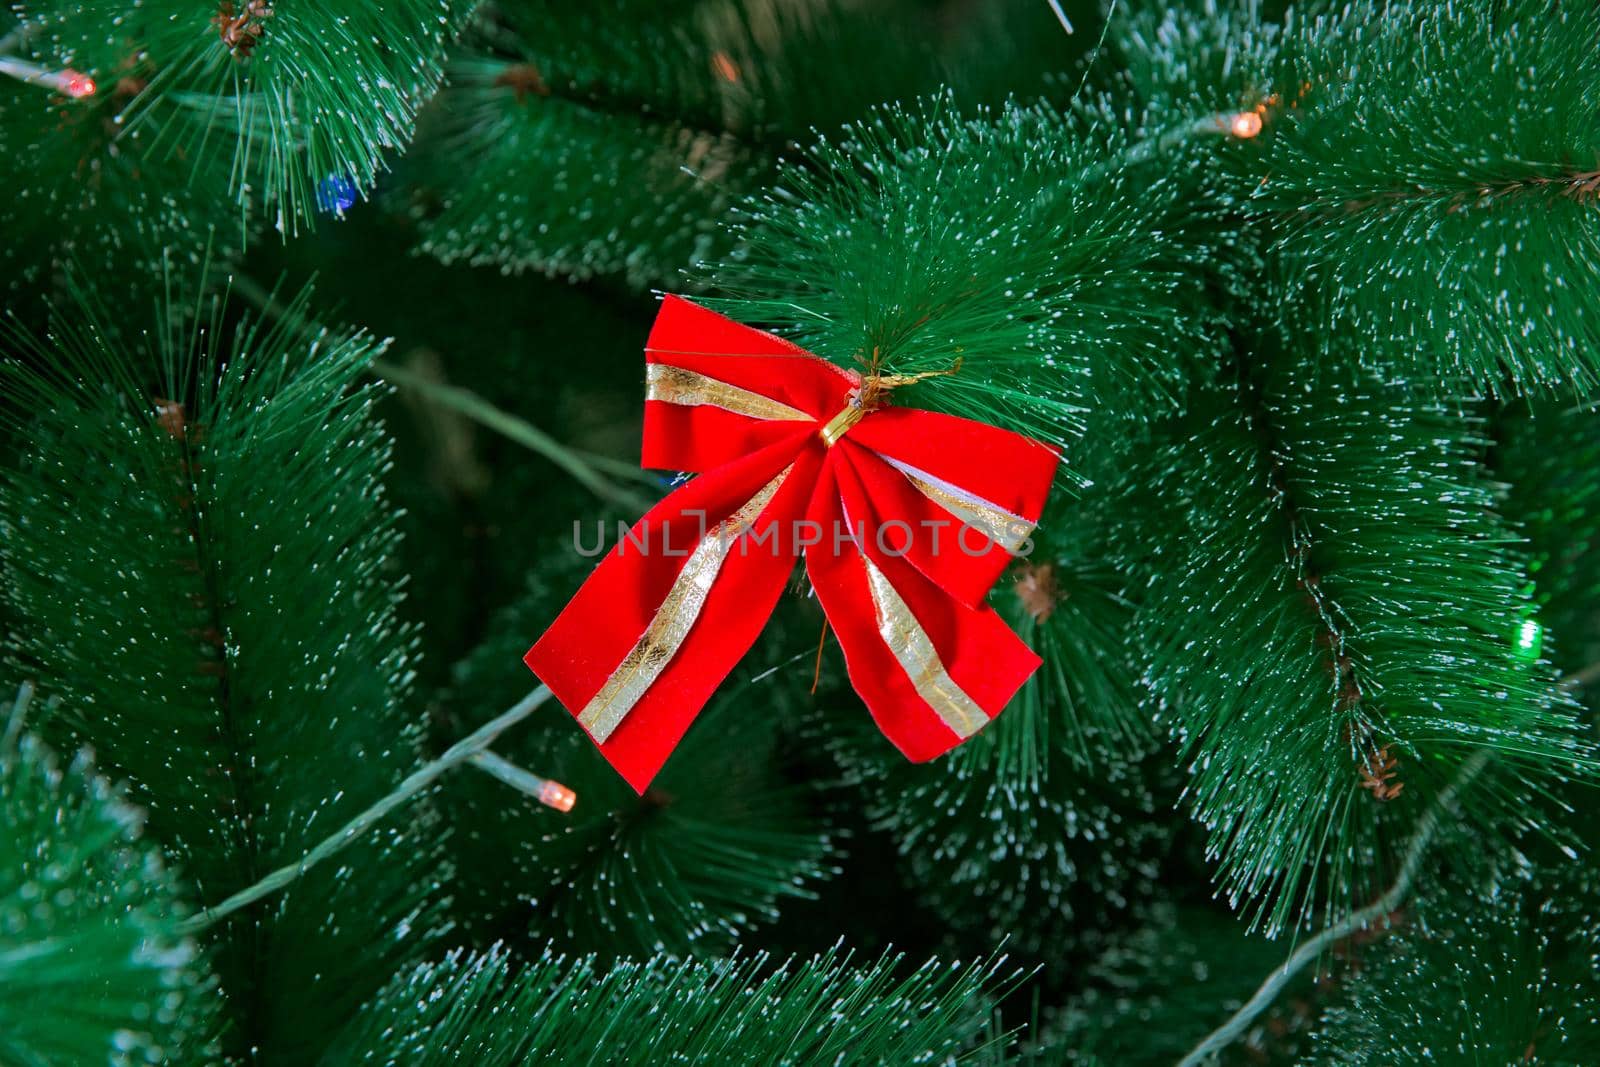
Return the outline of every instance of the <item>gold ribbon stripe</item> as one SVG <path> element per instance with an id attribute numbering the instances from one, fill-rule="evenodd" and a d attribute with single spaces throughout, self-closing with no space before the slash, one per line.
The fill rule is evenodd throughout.
<path id="1" fill-rule="evenodd" d="M 577 718 L 597 742 L 603 744 L 656 680 L 680 648 L 697 619 L 726 558 L 742 534 L 754 524 L 792 470 L 792 463 L 728 518 L 706 533 L 695 547 L 640 639 Z"/>
<path id="2" fill-rule="evenodd" d="M 964 739 L 976 733 L 990 721 L 984 710 L 950 678 L 931 640 L 910 609 L 881 570 L 862 554 L 880 635 L 922 699 L 928 703 L 950 729 Z"/>
<path id="3" fill-rule="evenodd" d="M 647 364 L 646 399 L 686 406 L 714 406 L 743 416 L 772 421 L 814 421 L 812 417 L 804 412 L 766 396 L 690 370 L 659 363 Z"/>
<path id="4" fill-rule="evenodd" d="M 960 520 L 963 524 L 984 533 L 999 546 L 1015 554 L 1035 528 L 1035 524 L 1009 512 L 986 500 L 939 479 L 919 469 L 879 453 L 880 457 L 903 474 L 913 487 Z"/>

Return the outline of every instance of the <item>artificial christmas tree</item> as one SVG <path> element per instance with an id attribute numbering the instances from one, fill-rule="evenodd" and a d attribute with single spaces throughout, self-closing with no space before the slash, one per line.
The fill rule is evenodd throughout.
<path id="1" fill-rule="evenodd" d="M 1600 305 L 1600 8 L 1551 0 L 1190 0 L 1174 5 L 1018 0 L 597 0 L 593 3 L 22 3 L 0 18 L 0 293 L 0 618 L 5 710 L 0 746 L 0 1063 L 637 1062 L 1586 1063 L 1595 1057 L 1592 819 L 1600 588 Z M 766 424 L 718 401 L 711 446 L 695 391 L 640 366 L 665 291 L 815 355 L 867 399 L 856 416 L 805 409 L 796 454 L 896 453 L 913 416 L 1036 441 L 1060 462 L 1053 480 L 935 434 L 913 482 L 818 480 L 845 516 L 974 518 L 962 465 L 982 466 L 983 498 L 1040 525 L 949 601 L 1002 619 L 1041 664 L 1026 681 L 934 616 L 877 595 L 857 619 L 907 654 L 863 665 L 857 632 L 838 637 L 837 585 L 779 576 L 717 609 L 739 620 L 737 649 L 655 594 L 684 576 L 692 553 L 648 558 L 652 577 L 591 589 L 542 672 L 678 629 L 729 661 L 673 714 L 688 733 L 638 795 L 520 661 L 603 556 L 593 537 L 705 486 Z M 901 714 L 946 680 L 1018 691 L 950 753 L 913 764 L 867 718 Z M 973 568 L 918 541 L 907 558 L 870 556 L 879 573 L 937 581 Z M 866 568 L 868 555 L 817 551 L 807 566 Z"/>

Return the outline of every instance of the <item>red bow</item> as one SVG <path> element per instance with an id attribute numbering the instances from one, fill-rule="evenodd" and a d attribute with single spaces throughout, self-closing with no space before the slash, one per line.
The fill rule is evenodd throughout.
<path id="1" fill-rule="evenodd" d="M 525 658 L 630 784 L 642 793 L 706 701 L 752 644 L 774 609 L 799 555 L 846 658 L 849 676 L 885 735 L 913 762 L 930 760 L 959 744 L 995 717 L 1041 662 L 983 601 L 987 592 L 1038 521 L 1059 459 L 1053 448 L 993 426 L 927 411 L 875 406 L 885 379 L 863 379 L 782 339 L 668 295 L 647 343 L 647 389 L 642 466 L 702 473 L 652 508 L 607 556 Z"/>

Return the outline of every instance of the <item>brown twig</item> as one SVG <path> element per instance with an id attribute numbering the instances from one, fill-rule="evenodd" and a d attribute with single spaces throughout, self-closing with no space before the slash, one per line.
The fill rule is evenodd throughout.
<path id="1" fill-rule="evenodd" d="M 1056 578 L 1054 565 L 1023 562 L 1018 567 L 1014 590 L 1024 610 L 1035 622 L 1042 623 L 1050 617 L 1063 597 Z"/>
<path id="2" fill-rule="evenodd" d="M 1474 206 L 1484 206 L 1498 201 L 1554 189 L 1559 196 L 1579 202 L 1600 200 L 1600 168 L 1554 176 L 1539 175 L 1493 184 L 1485 184 L 1471 190 L 1448 190 L 1423 188 L 1387 191 L 1363 198 L 1346 201 L 1342 206 L 1343 211 L 1354 213 L 1380 206 L 1422 201 L 1437 201 L 1445 203 L 1447 213 L 1452 213 Z"/>
<path id="3" fill-rule="evenodd" d="M 246 0 L 241 6 L 237 6 L 230 0 L 222 0 L 218 13 L 211 21 L 218 29 L 219 37 L 237 59 L 244 60 L 250 58 L 264 32 L 264 21 L 274 14 L 273 8 L 264 0 Z"/>
<path id="4" fill-rule="evenodd" d="M 1385 802 L 1396 798 L 1402 793 L 1405 783 L 1392 780 L 1398 775 L 1399 760 L 1392 752 L 1392 746 L 1386 744 L 1368 753 L 1362 761 L 1359 770 L 1362 788 L 1371 792 L 1376 800 Z"/>
<path id="5" fill-rule="evenodd" d="M 820 684 L 820 679 L 823 661 L 823 654 L 829 626 L 828 621 L 825 615 L 823 622 L 817 650 L 813 682 L 810 691 L 814 696 Z"/>
<path id="6" fill-rule="evenodd" d="M 507 67 L 493 79 L 492 86 L 512 89 L 517 104 L 525 103 L 529 94 L 548 98 L 550 90 L 537 67 L 531 63 L 519 63 Z"/>

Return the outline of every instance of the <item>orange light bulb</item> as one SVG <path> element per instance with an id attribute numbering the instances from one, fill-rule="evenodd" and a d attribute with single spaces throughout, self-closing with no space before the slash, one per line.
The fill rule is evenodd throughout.
<path id="1" fill-rule="evenodd" d="M 740 68 L 726 52 L 718 51 L 712 55 L 711 64 L 714 72 L 725 81 L 731 83 L 738 83 L 741 79 Z"/>
<path id="2" fill-rule="evenodd" d="M 97 90 L 96 82 L 89 76 L 72 70 L 67 70 L 62 72 L 61 88 L 64 93 L 72 98 L 79 99 L 93 95 Z"/>
<path id="3" fill-rule="evenodd" d="M 538 796 L 539 802 L 560 812 L 569 812 L 574 806 L 576 799 L 576 795 L 574 791 L 562 784 L 553 780 L 545 779 Z"/>
<path id="4" fill-rule="evenodd" d="M 1229 128 L 1232 135 L 1242 140 L 1252 139 L 1261 133 L 1263 126 L 1263 117 L 1255 111 L 1238 112 L 1232 119 Z"/>

